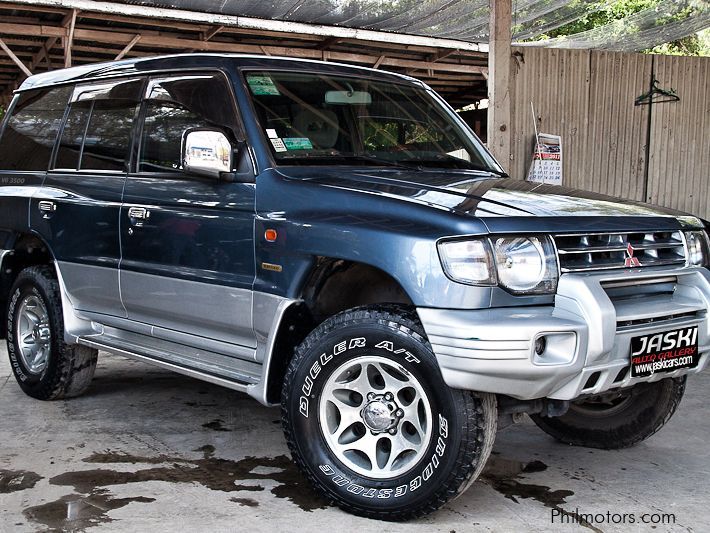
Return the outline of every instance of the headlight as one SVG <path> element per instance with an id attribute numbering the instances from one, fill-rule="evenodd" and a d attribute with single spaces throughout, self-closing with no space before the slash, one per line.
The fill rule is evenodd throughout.
<path id="1" fill-rule="evenodd" d="M 492 256 L 487 241 L 482 239 L 455 241 L 443 242 L 439 244 L 439 251 L 442 264 L 447 275 L 457 282 L 476 285 L 495 285 L 495 272 L 492 261 Z"/>
<path id="2" fill-rule="evenodd" d="M 493 243 L 499 284 L 514 293 L 553 293 L 556 289 L 558 275 L 556 259 L 550 240 L 546 238 L 540 238 L 532 237 L 493 237 Z"/>
<path id="3" fill-rule="evenodd" d="M 439 251 L 443 268 L 449 277 L 455 281 L 473 285 L 491 286 L 497 283 L 513 294 L 531 294 L 554 293 L 556 289 L 558 276 L 557 263 L 553 247 L 549 237 L 505 237 L 484 238 L 443 242 L 439 244 Z"/>
<path id="4" fill-rule="evenodd" d="M 707 235 L 703 230 L 698 231 L 686 232 L 685 235 L 687 245 L 688 259 L 688 264 L 694 266 L 710 266 L 710 245 Z"/>

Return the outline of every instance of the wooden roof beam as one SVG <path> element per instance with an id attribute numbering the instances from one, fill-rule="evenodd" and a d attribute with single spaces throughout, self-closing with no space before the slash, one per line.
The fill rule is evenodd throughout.
<path id="1" fill-rule="evenodd" d="M 204 41 L 194 39 L 142 34 L 141 46 L 158 50 L 185 50 L 192 49 L 203 51 L 257 54 L 266 53 L 270 55 L 309 59 L 321 59 L 325 53 L 329 60 L 348 62 L 370 66 L 376 63 L 380 56 L 335 51 L 325 52 L 312 49 L 276 46 L 263 46 L 214 41 Z M 381 66 L 409 69 L 422 69 L 437 72 L 482 73 L 487 67 L 463 64 L 438 62 L 434 63 L 420 60 L 385 57 L 381 62 Z M 74 32 L 74 39 L 124 45 L 136 36 L 131 33 L 101 30 L 89 30 L 77 27 Z M 0 34 L 36 35 L 49 37 L 54 36 L 61 37 L 66 34 L 66 29 L 53 26 L 40 26 L 0 23 Z"/>
<path id="2" fill-rule="evenodd" d="M 435 79 L 430 80 L 425 80 L 427 84 L 433 87 L 442 86 L 443 88 L 450 87 L 466 87 L 475 85 L 481 80 L 473 79 L 466 81 L 439 81 Z"/>
<path id="3" fill-rule="evenodd" d="M 326 50 L 330 48 L 332 46 L 337 44 L 341 42 L 341 39 L 335 37 L 331 37 L 323 40 L 319 43 L 318 44 L 315 48 L 319 50 Z"/>
<path id="4" fill-rule="evenodd" d="M 204 33 L 204 35 L 202 40 L 205 41 L 209 41 L 219 33 L 225 29 L 226 28 L 222 25 L 215 27 Z"/>
<path id="5" fill-rule="evenodd" d="M 35 13 L 66 14 L 66 9 L 58 7 L 52 7 L 48 5 L 34 5 L 31 3 L 26 4 L 22 3 L 3 3 L 2 6 L 3 9 L 8 9 L 21 10 Z"/>
<path id="6" fill-rule="evenodd" d="M 436 62 L 446 58 L 454 54 L 460 53 L 458 49 L 453 49 L 455 50 L 448 49 L 450 50 L 442 50 L 433 55 L 430 60 L 433 62 Z"/>
<path id="7" fill-rule="evenodd" d="M 0 41 L 0 47 L 12 60 L 20 69 L 28 77 L 32 75 L 32 73 L 28 67 L 19 59 L 5 43 L 1 38 Z"/>
<path id="8" fill-rule="evenodd" d="M 133 47 L 138 43 L 142 36 L 141 34 L 137 34 L 131 40 L 121 51 L 113 60 L 119 60 L 125 57 L 126 54 L 130 52 Z"/>
<path id="9" fill-rule="evenodd" d="M 96 61 L 113 61 L 120 49 L 111 48 L 99 45 L 81 45 L 75 43 L 72 48 L 73 52 L 73 63 L 79 60 Z M 50 52 L 49 57 L 52 63 L 52 68 L 63 68 L 64 58 L 63 52 L 61 53 Z M 32 51 L 13 50 L 16 56 L 27 64 L 32 58 Z M 130 54 L 136 58 L 150 56 L 154 56 L 156 52 L 144 51 L 138 51 L 133 49 Z M 7 64 L 13 64 L 15 63 L 8 59 L 0 52 L 0 65 Z M 8 46 L 12 45 L 5 41 Z"/>
<path id="10" fill-rule="evenodd" d="M 50 51 L 56 44 L 60 40 L 55 37 L 51 37 L 45 41 L 42 45 L 40 49 L 33 57 L 30 64 L 33 69 L 37 67 L 43 59 L 47 59 Z"/>
<path id="11" fill-rule="evenodd" d="M 16 5 L 29 6 L 38 9 L 42 6 L 55 7 L 126 16 L 140 18 L 149 18 L 212 25 L 221 25 L 247 29 L 316 35 L 323 37 L 333 37 L 357 39 L 362 41 L 387 42 L 405 45 L 417 45 L 487 52 L 489 45 L 452 39 L 420 36 L 372 30 L 267 19 L 261 19 L 253 17 L 219 14 L 149 6 L 87 0 L 15 0 Z"/>
<path id="12" fill-rule="evenodd" d="M 59 42 L 60 38 L 58 37 L 50 37 L 35 55 L 30 62 L 30 66 L 31 70 L 35 70 L 36 68 L 43 59 L 47 59 L 48 67 L 49 65 L 48 55 L 52 48 Z M 65 15 L 60 25 L 65 28 L 70 25 L 73 18 L 75 21 L 75 14 L 73 9 L 72 12 Z M 18 8 L 23 9 L 24 5 Z"/>

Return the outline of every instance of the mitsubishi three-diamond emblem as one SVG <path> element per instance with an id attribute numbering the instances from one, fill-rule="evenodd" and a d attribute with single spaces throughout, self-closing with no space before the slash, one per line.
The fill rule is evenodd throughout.
<path id="1" fill-rule="evenodd" d="M 635 251 L 631 244 L 629 243 L 626 250 L 627 257 L 625 259 L 625 267 L 640 267 L 641 264 L 638 258 L 633 255 Z"/>

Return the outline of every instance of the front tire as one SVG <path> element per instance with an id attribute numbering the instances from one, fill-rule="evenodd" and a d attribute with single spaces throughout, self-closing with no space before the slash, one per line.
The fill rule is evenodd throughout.
<path id="1" fill-rule="evenodd" d="M 38 266 L 28 268 L 20 272 L 11 289 L 7 315 L 7 347 L 12 369 L 19 386 L 27 395 L 42 400 L 53 400 L 77 396 L 84 392 L 89 386 L 97 364 L 98 351 L 84 346 L 67 344 L 64 339 L 63 313 L 59 285 L 53 268 L 49 266 Z"/>
<path id="2" fill-rule="evenodd" d="M 384 520 L 406 520 L 432 512 L 464 490 L 480 473 L 490 453 L 495 436 L 497 417 L 495 396 L 451 389 L 444 382 L 437 363 L 415 313 L 401 306 L 378 306 L 349 310 L 327 320 L 312 332 L 297 349 L 287 371 L 282 394 L 282 417 L 286 438 L 294 460 L 321 496 L 351 513 Z"/>
<path id="3" fill-rule="evenodd" d="M 561 442 L 572 445 L 603 449 L 620 449 L 630 447 L 648 438 L 661 429 L 676 411 L 685 391 L 686 377 L 665 379 L 651 383 L 640 383 L 628 389 L 609 393 L 573 402 L 568 412 L 562 416 L 553 418 L 536 415 L 531 418 L 541 429 Z"/>

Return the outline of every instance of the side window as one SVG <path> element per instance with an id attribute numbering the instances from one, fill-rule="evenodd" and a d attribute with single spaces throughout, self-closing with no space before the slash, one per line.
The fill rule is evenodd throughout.
<path id="1" fill-rule="evenodd" d="M 47 90 L 39 90 L 22 93 L 13 109 L 12 113 L 7 122 L 0 143 L 0 170 L 31 171 L 42 171 L 47 170 L 51 154 L 71 91 L 71 87 L 59 87 Z"/>
<path id="2" fill-rule="evenodd" d="M 72 105 L 63 129 L 60 144 L 54 165 L 54 168 L 69 169 L 79 169 L 79 160 L 84 136 L 91 109 L 91 102 L 83 103 L 77 102 Z"/>
<path id="3" fill-rule="evenodd" d="M 149 83 L 145 105 L 145 121 L 143 126 L 138 171 L 143 172 L 153 172 L 178 171 L 181 167 L 181 144 L 184 131 L 191 128 L 202 127 L 218 128 L 236 133 L 237 118 L 229 86 L 223 75 L 195 75 L 155 79 Z"/>
<path id="4" fill-rule="evenodd" d="M 59 169 L 124 171 L 128 162 L 133 123 L 142 90 L 142 80 L 127 81 L 97 84 L 86 86 L 77 86 L 72 97 L 71 107 L 63 130 L 54 168 Z"/>

